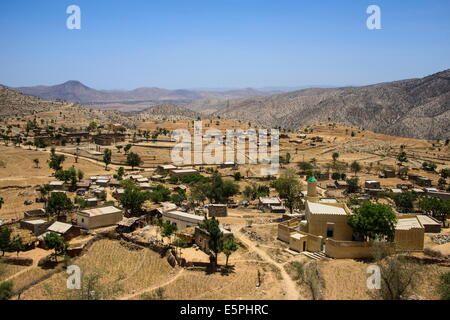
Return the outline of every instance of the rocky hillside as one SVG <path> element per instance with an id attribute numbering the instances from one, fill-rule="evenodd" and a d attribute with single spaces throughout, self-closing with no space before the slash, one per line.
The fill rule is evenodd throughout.
<path id="1" fill-rule="evenodd" d="M 198 119 L 201 115 L 194 111 L 172 104 L 161 104 L 163 105 L 153 106 L 134 114 L 132 117 L 137 120 L 166 120 L 170 121 L 175 120 L 194 120 Z"/>
<path id="2" fill-rule="evenodd" d="M 350 87 L 331 89 L 309 89 L 274 95 L 267 97 L 260 97 L 245 99 L 213 113 L 213 117 L 232 118 L 256 122 L 269 126 L 293 129 L 306 125 L 324 121 L 339 122 L 368 129 L 377 132 L 400 136 L 433 139 L 450 138 L 450 69 L 424 78 L 384 83 L 362 87 Z"/>
<path id="3" fill-rule="evenodd" d="M 119 112 L 92 110 L 91 109 L 75 103 L 46 101 L 35 97 L 28 96 L 0 85 L 0 116 L 4 118 L 23 116 L 34 114 L 51 113 L 55 114 L 60 113 L 64 114 L 69 119 L 75 119 L 79 121 L 94 121 L 105 124 L 112 123 L 120 123 L 129 128 L 133 128 L 135 124 L 135 120 L 125 114 Z"/>
<path id="4" fill-rule="evenodd" d="M 64 106 L 64 103 L 58 102 L 46 101 L 38 98 L 32 97 L 27 96 L 3 86 L 0 86 L 0 116 L 6 117 L 19 115 L 26 114 L 30 114 L 34 112 L 39 112 L 53 110 Z"/>

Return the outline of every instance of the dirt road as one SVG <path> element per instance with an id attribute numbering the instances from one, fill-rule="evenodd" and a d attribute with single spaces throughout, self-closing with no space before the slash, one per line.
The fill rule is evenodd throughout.
<path id="1" fill-rule="evenodd" d="M 265 261 L 275 266 L 280 272 L 283 279 L 284 285 L 284 289 L 286 292 L 286 296 L 285 296 L 287 300 L 299 300 L 303 298 L 300 295 L 296 284 L 284 269 L 283 264 L 281 264 L 272 259 L 266 252 L 256 247 L 255 243 L 246 237 L 240 230 L 242 226 L 236 225 L 232 227 L 233 233 L 237 240 L 245 244 L 248 250 L 256 253 Z"/>

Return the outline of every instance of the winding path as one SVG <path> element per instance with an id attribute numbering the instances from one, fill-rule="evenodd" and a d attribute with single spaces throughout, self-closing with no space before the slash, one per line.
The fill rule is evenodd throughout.
<path id="1" fill-rule="evenodd" d="M 286 292 L 286 296 L 285 296 L 287 300 L 298 300 L 302 299 L 296 284 L 294 280 L 290 277 L 282 265 L 274 260 L 264 251 L 260 249 L 249 239 L 241 232 L 241 226 L 235 225 L 237 226 L 232 227 L 234 236 L 240 241 L 246 245 L 249 250 L 254 252 L 258 254 L 264 261 L 273 265 L 279 270 L 284 282 L 284 289 Z"/>

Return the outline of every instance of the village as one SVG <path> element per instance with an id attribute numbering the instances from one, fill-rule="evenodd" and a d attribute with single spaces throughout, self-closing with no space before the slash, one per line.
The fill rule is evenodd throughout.
<path id="1" fill-rule="evenodd" d="M 116 124 L 86 123 L 82 129 L 70 125 L 64 114 L 38 115 L 9 119 L 0 124 L 0 252 L 0 282 L 8 293 L 7 299 L 118 299 L 122 300 L 191 299 L 440 299 L 440 277 L 450 271 L 450 150 L 449 141 L 432 141 L 385 136 L 354 127 L 328 122 L 280 133 L 280 171 L 275 175 L 261 175 L 263 164 L 239 164 L 235 161 L 216 165 L 202 164 L 180 166 L 172 163 L 170 153 L 176 143 L 170 134 L 179 127 L 194 132 L 194 120 L 142 120 L 132 129 Z M 366 288 L 367 267 L 375 263 L 392 273 L 391 278 L 405 285 L 393 293 L 382 289 L 373 291 Z M 250 129 L 252 124 L 233 120 L 204 120 L 204 129 Z M 82 287 L 76 290 L 67 289 L 67 267 L 78 265 L 82 273 Z"/>

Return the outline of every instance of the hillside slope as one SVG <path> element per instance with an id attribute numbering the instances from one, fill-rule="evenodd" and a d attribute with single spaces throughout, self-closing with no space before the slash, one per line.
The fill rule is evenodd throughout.
<path id="1" fill-rule="evenodd" d="M 392 82 L 362 87 L 351 87 L 327 89 L 309 89 L 263 97 L 245 99 L 228 107 L 215 112 L 211 115 L 216 117 L 241 119 L 260 123 L 269 126 L 293 129 L 306 125 L 324 121 L 339 122 L 361 127 L 378 132 L 393 135 L 409 137 L 433 139 L 440 138 L 449 138 L 450 132 L 450 69 L 421 79 L 415 79 Z"/>

